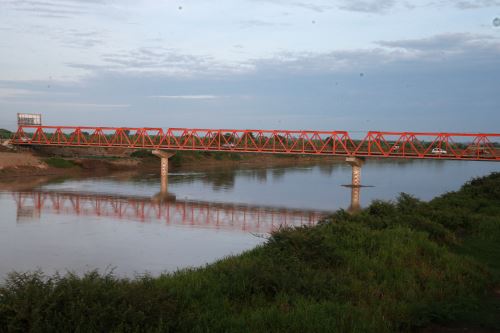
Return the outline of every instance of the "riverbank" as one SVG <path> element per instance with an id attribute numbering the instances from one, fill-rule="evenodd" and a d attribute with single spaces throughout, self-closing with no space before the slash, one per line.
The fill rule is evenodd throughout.
<path id="1" fill-rule="evenodd" d="M 116 150 L 109 152 L 105 149 L 65 148 L 60 151 L 50 147 L 36 150 L 25 149 L 14 152 L 6 149 L 0 151 L 0 182 L 20 177 L 37 176 L 67 176 L 104 175 L 113 172 L 136 171 L 156 174 L 160 172 L 160 162 L 158 158 L 152 155 L 150 151 L 130 151 L 123 149 Z M 170 160 L 170 170 L 195 171 L 201 171 L 208 172 L 216 170 L 232 169 L 240 167 L 257 168 L 283 167 L 294 166 L 306 166 L 324 164 L 341 163 L 343 159 L 333 157 L 329 158 L 309 156 L 287 155 L 249 154 L 240 154 L 225 152 L 177 152 Z"/>
<path id="2" fill-rule="evenodd" d="M 238 256 L 228 258 L 202 268 L 187 270 L 158 277 L 140 277 L 132 280 L 90 273 L 83 277 L 69 275 L 46 278 L 41 273 L 14 274 L 0 287 L 0 331 L 224 331 L 351 332 L 355 331 L 376 332 L 409 331 L 434 325 L 423 332 L 453 331 L 454 326 L 445 323 L 453 322 L 463 332 L 465 327 L 471 332 L 493 332 L 500 327 L 498 289 L 500 277 L 500 173 L 470 182 L 459 191 L 441 196 L 427 203 L 403 195 L 395 203 L 375 202 L 357 215 L 350 215 L 341 210 L 317 226 L 276 232 L 265 245 Z"/>

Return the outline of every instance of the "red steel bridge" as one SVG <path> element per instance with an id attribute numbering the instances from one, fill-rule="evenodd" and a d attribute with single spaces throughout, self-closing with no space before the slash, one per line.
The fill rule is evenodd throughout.
<path id="1" fill-rule="evenodd" d="M 159 201 L 148 197 L 135 197 L 117 196 L 89 193 L 85 194 L 66 192 L 38 191 L 34 192 L 18 192 L 12 194 L 17 205 L 18 220 L 35 219 L 43 214 L 51 214 L 102 217 L 128 221 L 137 221 L 145 223 L 157 222 L 169 225 L 209 228 L 259 233 L 269 233 L 281 227 L 291 226 L 312 225 L 316 224 L 327 212 L 282 208 L 232 204 L 182 200 Z"/>
<path id="2" fill-rule="evenodd" d="M 144 149 L 177 151 L 181 150 L 202 151 L 218 151 L 246 153 L 299 154 L 327 156 L 341 156 L 353 158 L 379 157 L 384 158 L 472 160 L 477 161 L 500 161 L 500 133 L 444 133 L 422 132 L 394 132 L 370 131 L 360 138 L 356 138 L 346 131 L 272 130 L 207 129 L 187 128 L 170 128 L 166 130 L 159 128 L 93 127 L 20 125 L 10 142 L 17 145 L 35 145 L 81 147 L 118 147 L 134 149 Z"/>

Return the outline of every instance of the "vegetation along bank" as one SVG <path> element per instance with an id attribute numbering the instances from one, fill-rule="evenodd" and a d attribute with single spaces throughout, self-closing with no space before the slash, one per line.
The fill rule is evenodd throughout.
<path id="1" fill-rule="evenodd" d="M 471 328 L 473 332 L 493 332 L 500 329 L 500 172 L 470 181 L 457 192 L 448 193 L 425 203 L 403 193 L 395 202 L 375 202 L 358 214 L 351 215 L 341 210 L 314 227 L 279 230 L 263 245 L 237 256 L 227 258 L 201 268 L 185 270 L 157 277 L 119 278 L 110 274 L 89 273 L 82 277 L 70 275 L 48 277 L 39 272 L 13 274 L 0 286 L 0 332 L 250 332 L 385 332 L 427 330 L 430 325 L 448 330 L 454 327 Z"/>

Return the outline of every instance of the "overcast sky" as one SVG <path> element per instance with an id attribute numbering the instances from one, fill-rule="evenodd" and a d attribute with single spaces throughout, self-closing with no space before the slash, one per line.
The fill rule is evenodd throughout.
<path id="1" fill-rule="evenodd" d="M 15 129 L 16 112 L 43 113 L 45 124 L 168 127 L 363 130 L 500 132 L 500 25 L 500 0 L 433 0 L 411 1 L 385 0 L 127 0 L 0 0 L 0 127 Z"/>

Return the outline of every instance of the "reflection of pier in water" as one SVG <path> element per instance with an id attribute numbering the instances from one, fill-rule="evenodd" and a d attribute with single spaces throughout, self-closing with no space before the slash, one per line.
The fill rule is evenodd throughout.
<path id="1" fill-rule="evenodd" d="M 34 192 L 17 192 L 13 194 L 17 204 L 18 220 L 39 218 L 43 214 L 54 214 L 99 217 L 146 222 L 160 222 L 173 225 L 239 230 L 247 232 L 268 233 L 281 227 L 291 226 L 314 225 L 329 212 L 246 205 L 183 200 L 177 200 L 172 196 L 159 200 L 158 198 L 117 196 L 98 194 L 84 194 L 68 192 L 36 191 Z"/>

